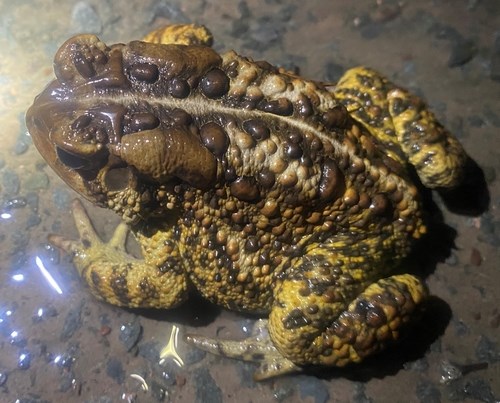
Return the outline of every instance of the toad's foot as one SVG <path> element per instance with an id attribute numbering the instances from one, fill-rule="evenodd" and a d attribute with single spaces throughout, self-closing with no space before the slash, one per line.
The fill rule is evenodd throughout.
<path id="1" fill-rule="evenodd" d="M 385 145 L 386 154 L 399 161 L 406 160 L 414 166 L 422 184 L 430 188 L 452 188 L 460 184 L 463 178 L 467 155 L 459 141 L 448 132 L 438 121 L 436 117 L 420 98 L 397 86 L 375 71 L 364 67 L 357 67 L 347 70 L 332 91 L 340 102 L 344 104 L 355 119 L 365 125 L 374 136 Z M 403 156 L 402 160 L 397 154 L 395 145 L 399 146 Z"/>
<path id="2" fill-rule="evenodd" d="M 149 238 L 143 235 L 139 235 L 139 241 L 141 245 L 144 259 L 138 259 L 126 253 L 125 244 L 129 229 L 127 225 L 122 223 L 117 227 L 114 234 L 108 243 L 104 243 L 97 234 L 83 206 L 80 201 L 76 200 L 71 204 L 76 227 L 80 236 L 80 240 L 70 240 L 57 235 L 50 235 L 48 241 L 73 256 L 73 263 L 82 277 L 86 280 L 92 291 L 97 297 L 115 305 L 131 307 L 144 307 L 169 308 L 177 305 L 185 299 L 187 294 L 187 282 L 183 272 L 176 270 L 171 270 L 167 262 L 168 258 L 175 259 L 175 250 L 164 250 L 167 246 L 162 243 L 162 232 L 159 230 Z"/>
<path id="3" fill-rule="evenodd" d="M 255 324 L 252 332 L 252 336 L 243 340 L 224 340 L 214 339 L 193 335 L 186 335 L 186 341 L 193 346 L 211 353 L 230 358 L 259 363 L 258 369 L 254 374 L 254 379 L 258 381 L 289 373 L 301 371 L 302 369 L 284 356 L 277 350 L 269 336 L 267 329 L 268 324 L 268 320 L 260 319 Z"/>

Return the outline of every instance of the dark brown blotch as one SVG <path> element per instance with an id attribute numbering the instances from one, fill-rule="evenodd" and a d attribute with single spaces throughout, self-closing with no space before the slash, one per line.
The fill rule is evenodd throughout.
<path id="1" fill-rule="evenodd" d="M 338 198 L 345 190 L 345 179 L 341 171 L 337 165 L 332 159 L 328 158 L 323 164 L 321 177 L 319 184 L 319 195 L 322 200 L 326 202 L 332 201 Z"/>
<path id="2" fill-rule="evenodd" d="M 251 253 L 258 251 L 260 248 L 260 244 L 256 236 L 249 236 L 245 242 L 245 251 Z"/>
<path id="3" fill-rule="evenodd" d="M 130 301 L 128 294 L 128 284 L 126 276 L 127 270 L 120 272 L 113 270 L 113 273 L 110 277 L 110 282 L 109 284 L 115 295 L 119 301 L 123 304 L 128 304 Z"/>
<path id="4" fill-rule="evenodd" d="M 372 305 L 370 309 L 366 314 L 366 322 L 369 326 L 374 328 L 378 328 L 386 324 L 387 322 L 387 318 L 382 308 L 381 307 L 376 305 Z"/>
<path id="5" fill-rule="evenodd" d="M 227 134 L 222 127 L 214 122 L 208 122 L 201 127 L 200 131 L 200 135 L 202 142 L 215 156 L 220 157 L 225 154 L 229 145 L 229 139 Z"/>
<path id="6" fill-rule="evenodd" d="M 256 201 L 259 197 L 259 190 L 255 181 L 253 177 L 244 176 L 236 179 L 230 186 L 230 191 L 232 195 L 240 200 L 249 202 Z"/>
<path id="7" fill-rule="evenodd" d="M 97 288 L 100 287 L 101 283 L 101 276 L 94 270 L 92 270 L 91 275 L 91 281 L 93 285 Z"/>
<path id="8" fill-rule="evenodd" d="M 347 128 L 347 124 L 349 116 L 348 112 L 344 105 L 339 104 L 326 111 L 322 116 L 322 120 L 326 128 L 330 129 L 339 128 Z"/>
<path id="9" fill-rule="evenodd" d="M 294 308 L 282 321 L 283 325 L 287 330 L 296 329 L 308 325 L 310 321 L 299 308 Z"/>
<path id="10" fill-rule="evenodd" d="M 287 143 L 284 148 L 284 152 L 285 156 L 289 159 L 297 159 L 301 157 L 303 153 L 303 151 L 300 145 L 299 144 L 291 143 Z"/>
<path id="11" fill-rule="evenodd" d="M 376 215 L 383 215 L 387 214 L 390 210 L 391 204 L 389 199 L 387 195 L 383 193 L 378 193 L 372 197 L 370 206 L 369 207 L 371 212 Z"/>
<path id="12" fill-rule="evenodd" d="M 365 171 L 365 165 L 362 159 L 356 159 L 351 161 L 350 172 L 355 175 Z"/>
<path id="13" fill-rule="evenodd" d="M 153 129 L 159 126 L 160 122 L 158 118 L 154 114 L 147 112 L 140 112 L 132 115 L 131 119 L 130 126 L 131 131 L 136 132 Z"/>
<path id="14" fill-rule="evenodd" d="M 209 71 L 202 79 L 200 85 L 201 90 L 206 97 L 213 99 L 220 98 L 228 92 L 229 88 L 229 77 L 221 70 L 216 68 Z"/>
<path id="15" fill-rule="evenodd" d="M 258 177 L 259 182 L 263 188 L 269 189 L 272 188 L 275 183 L 275 174 L 272 172 L 266 169 L 262 170 L 264 171 L 259 172 Z"/>
<path id="16" fill-rule="evenodd" d="M 314 137 L 311 141 L 309 146 L 311 150 L 311 151 L 316 152 L 321 151 L 324 147 L 322 142 L 318 137 Z"/>
<path id="17" fill-rule="evenodd" d="M 82 51 L 76 51 L 73 57 L 73 62 L 76 69 L 83 78 L 89 78 L 93 77 L 96 73 L 95 69 L 91 60 L 86 57 Z"/>
<path id="18" fill-rule="evenodd" d="M 255 61 L 254 64 L 259 67 L 263 70 L 268 71 L 274 73 L 278 73 L 279 69 L 268 62 L 264 60 L 257 60 L 259 61 Z"/>
<path id="19" fill-rule="evenodd" d="M 227 182 L 232 182 L 236 180 L 237 176 L 236 172 L 234 167 L 230 166 L 228 166 L 224 171 L 224 177 Z"/>
<path id="20" fill-rule="evenodd" d="M 191 89 L 189 84 L 186 80 L 176 77 L 175 77 L 168 81 L 167 87 L 169 94 L 175 98 L 182 99 L 188 97 Z"/>
<path id="21" fill-rule="evenodd" d="M 189 113 L 182 109 L 178 108 L 177 108 L 172 111 L 168 115 L 172 122 L 173 126 L 182 127 L 186 127 L 190 125 L 193 121 L 192 117 Z"/>
<path id="22" fill-rule="evenodd" d="M 302 95 L 297 102 L 297 112 L 300 116 L 305 117 L 311 116 L 314 112 L 312 104 L 309 98 L 304 95 Z"/>
<path id="23" fill-rule="evenodd" d="M 153 64 L 149 63 L 134 63 L 129 69 L 129 76 L 134 80 L 145 82 L 151 84 L 157 81 L 159 77 L 159 70 L 157 66 Z"/>
<path id="24" fill-rule="evenodd" d="M 258 104 L 258 109 L 262 111 L 282 116 L 290 116 L 293 112 L 293 106 L 290 100 L 286 98 L 277 98 L 279 99 L 268 101 L 263 101 Z"/>
<path id="25" fill-rule="evenodd" d="M 303 135 L 297 130 L 291 130 L 287 135 L 288 140 L 290 143 L 297 144 L 301 143 L 303 139 Z"/>
<path id="26" fill-rule="evenodd" d="M 270 131 L 265 122 L 260 119 L 251 119 L 243 122 L 243 129 L 249 134 L 257 141 L 261 141 L 269 138 Z"/>

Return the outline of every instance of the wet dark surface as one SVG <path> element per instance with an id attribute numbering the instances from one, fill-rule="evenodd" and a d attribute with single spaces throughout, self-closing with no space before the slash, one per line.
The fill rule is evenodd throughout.
<path id="1" fill-rule="evenodd" d="M 12 2 L 0 1 L 0 117 L 2 124 L 0 151 L 0 402 L 113 402 L 126 401 L 271 402 L 275 401 L 338 402 L 403 401 L 407 402 L 472 401 L 492 402 L 500 400 L 499 293 L 500 200 L 497 173 L 500 167 L 500 1 L 463 0 L 406 2 L 388 1 L 223 1 L 215 2 L 193 1 L 25 1 Z M 166 349 L 169 340 L 188 331 L 209 336 L 244 337 L 253 320 L 220 310 L 196 298 L 173 312 L 129 311 L 96 301 L 88 292 L 68 260 L 46 243 L 49 232 L 77 236 L 68 209 L 75 195 L 48 167 L 34 148 L 24 126 L 24 112 L 52 76 L 52 58 L 60 43 L 76 32 L 96 33 L 109 44 L 140 38 L 153 27 L 172 22 L 194 22 L 207 25 L 213 32 L 217 51 L 236 49 L 239 53 L 280 65 L 315 80 L 336 81 L 345 69 L 359 64 L 373 67 L 424 98 L 460 140 L 473 160 L 466 185 L 448 195 L 432 194 L 431 214 L 436 218 L 429 237 L 409 260 L 409 266 L 418 266 L 426 276 L 432 295 L 420 322 L 398 346 L 353 368 L 287 376 L 260 383 L 251 380 L 254 366 L 209 355 L 186 346 L 180 336 L 174 349 Z M 119 220 L 109 211 L 90 209 L 101 234 L 109 236 Z M 44 270 L 54 279 L 51 284 Z"/>

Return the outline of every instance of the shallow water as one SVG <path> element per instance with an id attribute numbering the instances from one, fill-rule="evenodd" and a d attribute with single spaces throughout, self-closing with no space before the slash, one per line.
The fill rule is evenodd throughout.
<path id="1" fill-rule="evenodd" d="M 0 149 L 0 402 L 115 402 L 196 401 L 200 402 L 303 401 L 310 402 L 423 401 L 494 401 L 500 399 L 499 301 L 500 191 L 497 175 L 500 167 L 500 3 L 496 0 L 474 0 L 402 2 L 392 1 L 217 1 L 46 1 L 26 0 L 14 2 L 0 1 L 0 119 L 2 126 Z M 220 310 L 196 298 L 173 312 L 143 312 L 120 309 L 93 299 L 68 260 L 46 242 L 49 232 L 77 237 L 69 211 L 70 201 L 77 196 L 49 169 L 32 144 L 24 123 L 24 112 L 52 76 L 52 58 L 60 43 L 76 32 L 94 32 L 108 43 L 123 42 L 142 37 L 150 28 L 171 22 L 194 22 L 207 25 L 214 33 L 216 50 L 231 50 L 292 69 L 299 68 L 302 76 L 334 82 L 345 69 L 359 64 L 373 67 L 425 98 L 441 120 L 453 131 L 482 170 L 492 200 L 486 209 L 477 185 L 452 196 L 453 205 L 470 198 L 477 200 L 452 214 L 439 196 L 433 195 L 446 224 L 435 227 L 443 251 L 433 243 L 423 246 L 413 264 L 425 264 L 429 287 L 434 298 L 413 338 L 358 367 L 318 374 L 291 375 L 260 383 L 252 382 L 253 365 L 203 354 L 184 344 L 180 336 L 188 331 L 209 336 L 244 337 L 254 320 Z M 104 238 L 111 234 L 119 219 L 110 212 L 92 207 L 91 214 Z M 441 382 L 443 374 L 452 376 L 448 362 L 464 372 L 446 385 Z"/>

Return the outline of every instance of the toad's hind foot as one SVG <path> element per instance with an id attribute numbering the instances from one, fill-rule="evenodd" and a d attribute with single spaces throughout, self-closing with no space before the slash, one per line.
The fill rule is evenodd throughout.
<path id="1" fill-rule="evenodd" d="M 258 381 L 289 373 L 302 371 L 301 367 L 296 365 L 285 357 L 277 350 L 269 336 L 267 329 L 268 321 L 261 319 L 256 322 L 253 329 L 252 336 L 243 340 L 224 340 L 214 339 L 193 335 L 187 335 L 186 340 L 188 343 L 207 352 L 234 359 L 259 363 L 258 370 L 254 373 L 254 379 Z"/>
<path id="2" fill-rule="evenodd" d="M 175 24 L 162 27 L 151 32 L 142 39 L 146 42 L 161 44 L 194 45 L 198 45 L 211 46 L 213 42 L 213 36 L 207 28 L 203 26 L 192 24 L 187 25 L 185 24 Z"/>
<path id="3" fill-rule="evenodd" d="M 364 67 L 357 67 L 348 70 L 332 90 L 338 100 L 344 104 L 355 120 L 362 123 L 379 141 L 385 145 L 385 149 L 389 156 L 398 160 L 405 160 L 414 166 L 422 184 L 430 188 L 452 188 L 460 184 L 463 177 L 467 155 L 459 141 L 448 132 L 438 121 L 436 117 L 420 98 L 399 87 L 375 71 Z M 394 145 L 398 145 L 402 154 L 398 156 L 394 152 Z"/>
<path id="4" fill-rule="evenodd" d="M 141 234 L 140 241 L 144 259 L 138 259 L 126 253 L 125 244 L 129 229 L 126 224 L 121 223 L 108 243 L 103 242 L 95 230 L 81 202 L 75 200 L 72 205 L 73 214 L 76 226 L 80 236 L 80 240 L 69 240 L 63 237 L 56 235 L 49 236 L 50 243 L 73 255 L 73 262 L 78 271 L 88 284 L 93 292 L 97 297 L 115 305 L 133 307 L 169 308 L 177 305 L 187 297 L 187 281 L 183 272 L 170 265 L 175 259 L 174 251 L 167 251 L 161 237 L 162 233 L 158 231 L 157 239 L 153 235 L 150 239 Z M 161 259 L 153 251 L 164 252 Z"/>

